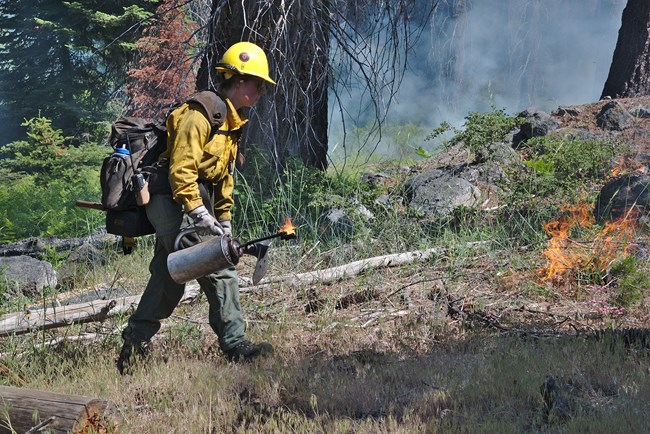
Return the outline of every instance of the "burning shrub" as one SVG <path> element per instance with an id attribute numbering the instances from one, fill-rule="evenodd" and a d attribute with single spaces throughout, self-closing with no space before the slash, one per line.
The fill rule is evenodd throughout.
<path id="1" fill-rule="evenodd" d="M 619 258 L 628 256 L 634 246 L 633 242 L 636 231 L 636 220 L 632 218 L 624 218 L 606 223 L 596 234 L 592 232 L 587 240 L 579 240 L 570 239 L 573 228 L 593 229 L 595 223 L 590 204 L 580 204 L 572 207 L 565 207 L 563 216 L 559 219 L 545 224 L 544 228 L 551 237 L 543 254 L 547 261 L 546 265 L 538 270 L 538 275 L 543 281 L 551 283 L 559 287 L 574 287 L 578 274 L 590 276 L 589 283 L 602 283 L 607 271 Z M 629 281 L 631 286 L 638 286 L 640 282 L 636 276 L 633 281 Z M 630 290 L 626 289 L 626 300 L 632 296 Z"/>

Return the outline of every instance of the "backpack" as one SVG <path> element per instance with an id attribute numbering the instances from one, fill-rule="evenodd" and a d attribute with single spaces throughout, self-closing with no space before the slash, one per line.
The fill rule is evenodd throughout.
<path id="1" fill-rule="evenodd" d="M 121 117 L 112 124 L 109 142 L 114 152 L 103 160 L 100 175 L 100 182 L 102 195 L 101 204 L 106 213 L 106 228 L 108 233 L 131 238 L 155 233 L 155 230 L 147 218 L 144 209 L 136 200 L 137 194 L 146 184 L 154 166 L 160 155 L 167 147 L 167 131 L 164 125 L 150 122 L 138 117 Z M 223 124 L 227 111 L 225 101 L 213 91 L 203 91 L 190 96 L 186 102 L 195 102 L 200 104 L 212 127 L 213 134 Z M 179 104 L 171 109 L 169 113 L 181 105 Z"/>
<path id="2" fill-rule="evenodd" d="M 105 210 L 120 211 L 136 207 L 136 182 L 135 175 L 140 174 L 143 167 L 150 166 L 156 162 L 166 147 L 166 130 L 165 126 L 145 121 L 144 119 L 133 117 L 123 117 L 114 122 L 111 127 L 110 144 L 114 151 L 111 155 L 104 159 L 100 173 L 100 182 L 102 194 L 101 202 Z"/>

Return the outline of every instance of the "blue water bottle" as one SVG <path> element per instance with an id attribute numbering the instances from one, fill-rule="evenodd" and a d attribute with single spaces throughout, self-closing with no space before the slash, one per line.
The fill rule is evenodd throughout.
<path id="1" fill-rule="evenodd" d="M 125 147 L 115 148 L 115 152 L 122 155 L 128 156 L 130 155 L 130 151 Z"/>

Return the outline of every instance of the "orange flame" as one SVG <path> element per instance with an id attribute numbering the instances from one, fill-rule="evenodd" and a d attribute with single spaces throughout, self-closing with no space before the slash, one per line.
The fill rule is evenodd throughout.
<path id="1" fill-rule="evenodd" d="M 287 235 L 296 235 L 296 231 L 297 227 L 293 225 L 291 220 L 289 217 L 285 217 L 284 223 L 282 227 L 277 231 L 280 233 L 284 233 Z"/>
<path id="2" fill-rule="evenodd" d="M 637 226 L 636 221 L 637 213 L 626 213 L 623 217 L 617 220 L 605 223 L 605 226 L 595 238 L 592 249 L 594 257 L 594 262 L 598 270 L 602 271 L 608 268 L 616 258 L 618 251 L 624 255 L 628 255 L 633 245 L 632 241 L 635 235 Z"/>
<path id="3" fill-rule="evenodd" d="M 537 271 L 539 276 L 544 280 L 549 280 L 556 276 L 565 274 L 569 270 L 576 267 L 582 260 L 580 253 L 575 251 L 575 247 L 570 245 L 569 240 L 571 229 L 577 225 L 587 229 L 591 227 L 595 221 L 591 213 L 591 206 L 583 203 L 574 207 L 565 206 L 562 210 L 568 213 L 558 220 L 550 222 L 544 225 L 545 231 L 551 236 L 547 248 L 543 253 L 547 260 L 547 266 Z"/>
<path id="4" fill-rule="evenodd" d="M 610 170 L 610 174 L 609 178 L 615 178 L 620 175 L 633 172 L 638 173 L 646 173 L 647 169 L 644 165 L 633 159 L 627 155 L 623 155 L 618 161 L 615 167 Z"/>
<path id="5" fill-rule="evenodd" d="M 635 236 L 637 215 L 630 212 L 620 219 L 615 221 L 607 222 L 602 230 L 589 242 L 578 242 L 570 240 L 571 230 L 578 225 L 588 230 L 595 222 L 591 212 L 591 205 L 581 204 L 574 207 L 565 207 L 564 211 L 569 213 L 558 220 L 545 224 L 544 228 L 551 238 L 548 242 L 547 248 L 543 253 L 547 260 L 546 266 L 536 271 L 542 280 L 547 281 L 563 276 L 572 271 L 576 271 L 580 269 L 603 272 L 620 254 L 627 255 L 632 246 L 631 240 Z"/>

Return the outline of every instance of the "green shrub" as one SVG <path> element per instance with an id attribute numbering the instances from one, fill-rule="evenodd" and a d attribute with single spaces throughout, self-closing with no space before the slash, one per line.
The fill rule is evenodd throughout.
<path id="1" fill-rule="evenodd" d="M 49 119 L 38 117 L 26 121 L 23 125 L 28 128 L 27 140 L 10 143 L 3 151 L 3 158 L 0 162 L 0 172 L 7 182 L 0 192 L 0 243 L 6 243 L 34 236 L 77 236 L 86 234 L 97 229 L 104 222 L 102 213 L 76 207 L 74 202 L 79 199 L 83 200 L 94 201 L 100 197 L 99 172 L 101 161 L 108 151 L 94 143 L 86 143 L 74 146 L 64 144 L 70 139 L 63 136 L 61 130 L 53 130 Z"/>
<path id="2" fill-rule="evenodd" d="M 644 297 L 644 293 L 650 286 L 650 277 L 644 272 L 639 269 L 639 264 L 637 259 L 631 256 L 627 256 L 613 264 L 610 270 L 610 276 L 616 280 L 617 284 L 617 293 L 614 300 L 619 306 L 629 308 L 639 303 Z"/>
<path id="3" fill-rule="evenodd" d="M 455 135 L 446 141 L 446 146 L 450 146 L 460 143 L 474 156 L 475 162 L 483 162 L 489 160 L 494 156 L 495 148 L 490 145 L 505 141 L 511 131 L 522 124 L 524 119 L 506 115 L 505 109 L 498 109 L 494 107 L 492 111 L 487 113 L 475 112 L 470 112 L 465 118 L 465 122 L 461 129 L 455 129 L 449 124 L 445 122 L 425 139 L 430 140 L 450 131 Z"/>
<path id="4" fill-rule="evenodd" d="M 609 161 L 620 150 L 603 141 L 591 140 L 569 139 L 545 136 L 531 139 L 523 144 L 522 150 L 526 157 L 523 167 L 510 167 L 508 175 L 508 183 L 505 188 L 509 193 L 509 203 L 513 204 L 518 207 L 531 203 L 536 207 L 541 206 L 540 199 L 548 199 L 555 203 L 570 202 L 582 200 L 594 182 L 600 182 L 602 174 L 609 166 Z"/>
<path id="5" fill-rule="evenodd" d="M 544 136 L 531 139 L 526 142 L 526 147 L 530 149 L 529 165 L 537 170 L 548 171 L 552 172 L 556 178 L 571 183 L 581 180 L 588 180 L 599 179 L 608 168 L 610 159 L 616 154 L 617 148 L 603 141 L 595 140 L 583 140 Z"/>

